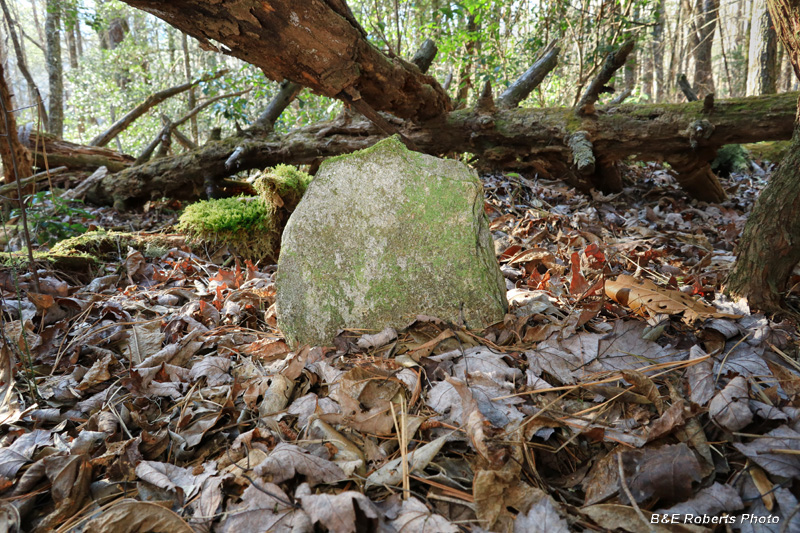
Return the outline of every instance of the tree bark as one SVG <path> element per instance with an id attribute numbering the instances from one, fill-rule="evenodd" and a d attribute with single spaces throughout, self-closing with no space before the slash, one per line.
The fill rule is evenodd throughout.
<path id="1" fill-rule="evenodd" d="M 278 81 L 287 79 L 328 97 L 359 99 L 377 111 L 387 111 L 403 119 L 424 120 L 441 115 L 450 109 L 450 100 L 435 78 L 421 73 L 417 67 L 397 57 L 388 58 L 365 38 L 365 33 L 342 0 L 329 0 L 325 2 L 297 2 L 293 0 L 275 0 L 268 3 L 255 0 L 242 0 L 236 3 L 195 0 L 176 0 L 168 2 L 153 0 L 125 0 L 128 4 L 151 13 L 199 40 L 203 48 L 216 50 L 239 58 L 262 69 L 269 78 Z"/>
<path id="2" fill-rule="evenodd" d="M 26 147 L 33 157 L 36 168 L 45 169 L 45 155 L 48 167 L 65 166 L 69 171 L 80 170 L 92 171 L 104 165 L 112 172 L 117 172 L 129 167 L 133 164 L 134 160 L 132 157 L 107 148 L 78 145 L 45 133 L 39 134 L 30 127 L 32 125 L 27 125 L 20 128 L 18 134 L 21 144 Z"/>
<path id="3" fill-rule="evenodd" d="M 469 109 L 454 111 L 444 117 L 417 125 L 406 123 L 401 131 L 420 151 L 437 155 L 455 152 L 470 152 L 477 156 L 484 167 L 537 172 L 570 179 L 577 185 L 587 188 L 602 182 L 601 167 L 595 176 L 583 178 L 572 165 L 573 155 L 568 145 L 569 138 L 578 131 L 586 131 L 598 160 L 604 162 L 604 168 L 631 155 L 641 160 L 695 161 L 703 170 L 714 157 L 717 148 L 724 144 L 785 139 L 791 137 L 797 94 L 718 101 L 710 114 L 704 113 L 704 102 L 678 104 L 624 105 L 598 109 L 596 115 L 586 119 L 577 118 L 572 108 L 500 109 L 487 113 Z M 369 147 L 387 135 L 368 122 L 357 119 L 348 122 L 343 120 L 317 124 L 296 130 L 281 138 L 276 135 L 236 137 L 209 143 L 195 151 L 151 162 L 107 177 L 87 197 L 96 203 L 139 204 L 154 197 L 198 198 L 202 196 L 206 179 L 221 179 L 235 172 L 283 163 L 309 164 L 319 159 Z M 693 182 L 687 174 L 684 184 L 698 196 L 704 196 L 703 183 Z M 227 168 L 225 163 L 236 152 L 236 168 Z"/>
<path id="4" fill-rule="evenodd" d="M 25 78 L 31 102 L 36 104 L 40 118 L 47 125 L 47 113 L 42 100 L 40 92 L 28 68 L 24 51 L 14 26 L 15 21 L 12 17 L 6 0 L 0 0 L 0 4 L 5 18 L 8 30 L 17 60 L 17 66 L 21 74 Z"/>
<path id="5" fill-rule="evenodd" d="M 184 66 L 184 70 L 186 82 L 192 82 L 192 76 L 191 63 L 189 51 L 188 37 L 185 33 L 181 32 L 181 42 L 183 54 Z M 196 105 L 195 88 L 193 87 L 188 90 L 187 107 L 190 112 Z M 198 125 L 196 116 L 192 116 L 190 124 L 191 134 L 194 142 L 198 142 Z"/>
<path id="6" fill-rule="evenodd" d="M 695 18 L 694 22 L 696 35 L 696 45 L 693 52 L 695 63 L 694 90 L 704 96 L 715 92 L 712 67 L 712 52 L 713 38 L 716 27 L 719 7 L 719 0 L 697 0 L 695 6 Z"/>
<path id="7" fill-rule="evenodd" d="M 746 296 L 751 306 L 766 311 L 781 311 L 791 272 L 800 260 L 800 211 L 797 207 L 800 200 L 800 108 L 798 108 L 795 129 L 791 148 L 757 201 L 747 221 L 740 243 L 736 265 L 728 279 L 726 290 L 733 295 Z M 796 76 L 800 79 L 800 0 L 768 0 L 768 6 L 778 36 L 783 42 Z"/>
<path id="8" fill-rule="evenodd" d="M 777 38 L 767 6 L 765 2 L 754 2 L 751 20 L 751 27 L 748 58 L 748 71 L 746 89 L 746 96 L 777 93 Z"/>
<path id="9" fill-rule="evenodd" d="M 659 102 L 664 99 L 666 86 L 664 76 L 664 44 L 663 40 L 665 12 L 664 5 L 664 0 L 658 0 L 654 8 L 654 24 L 652 32 L 652 41 L 653 83 L 652 96 L 655 102 Z"/>
<path id="10" fill-rule="evenodd" d="M 0 98 L 3 102 L 0 106 L 0 157 L 3 163 L 5 183 L 10 183 L 18 179 L 27 178 L 33 174 L 31 156 L 20 142 L 17 133 L 16 124 L 12 110 L 14 109 L 10 92 L 6 80 L 5 72 L 2 62 L 0 62 Z"/>
<path id="11" fill-rule="evenodd" d="M 61 0 L 47 0 L 47 12 L 45 24 L 45 29 L 47 48 L 46 60 L 49 85 L 49 100 L 48 131 L 58 137 L 63 137 L 63 69 L 61 53 Z"/>

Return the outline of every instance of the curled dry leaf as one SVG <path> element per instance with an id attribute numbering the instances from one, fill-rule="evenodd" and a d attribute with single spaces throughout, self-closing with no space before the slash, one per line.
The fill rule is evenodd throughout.
<path id="1" fill-rule="evenodd" d="M 398 517 L 389 523 L 397 532 L 432 533 L 459 533 L 461 530 L 455 525 L 440 515 L 434 514 L 418 499 L 412 497 L 403 501 Z"/>
<path id="2" fill-rule="evenodd" d="M 271 451 L 269 455 L 255 470 L 256 475 L 269 477 L 272 482 L 279 483 L 303 474 L 311 486 L 321 483 L 335 483 L 346 478 L 345 474 L 335 463 L 311 454 L 296 445 L 285 443 L 280 443 Z"/>
<path id="3" fill-rule="evenodd" d="M 748 443 L 735 443 L 734 447 L 749 459 L 760 466 L 768 473 L 777 476 L 793 478 L 800 478 L 800 434 L 787 426 L 781 426 Z"/>
<path id="4" fill-rule="evenodd" d="M 569 527 L 567 521 L 561 517 L 556 508 L 552 499 L 548 496 L 544 496 L 538 502 L 534 503 L 528 511 L 517 516 L 514 522 L 514 533 L 569 533 Z"/>
<path id="5" fill-rule="evenodd" d="M 450 435 L 445 435 L 408 453 L 408 458 L 409 472 L 413 473 L 423 471 L 439 452 Z M 400 484 L 402 480 L 402 470 L 401 466 L 402 458 L 398 458 L 391 461 L 369 475 L 366 481 L 366 486 L 379 485 L 395 486 Z"/>
<path id="6" fill-rule="evenodd" d="M 738 375 L 721 391 L 716 394 L 709 406 L 709 414 L 714 421 L 726 430 L 733 431 L 741 430 L 753 421 L 753 414 L 749 406 L 749 387 L 746 379 Z"/>
<path id="7" fill-rule="evenodd" d="M 266 531 L 273 533 L 290 533 L 312 531 L 311 520 L 307 514 L 293 505 L 290 499 L 280 487 L 271 483 L 259 483 L 259 486 L 249 485 L 242 495 L 241 501 L 237 503 L 230 503 L 227 508 L 227 512 L 218 529 L 221 533 L 262 533 Z"/>
<path id="8" fill-rule="evenodd" d="M 658 314 L 676 314 L 683 313 L 685 320 L 692 322 L 704 318 L 741 318 L 741 315 L 736 315 L 720 312 L 714 307 L 695 299 L 681 291 L 661 288 L 648 280 L 638 280 L 630 275 L 621 274 L 614 280 L 607 280 L 605 286 L 605 292 L 608 297 L 639 314 L 647 316 Z"/>
<path id="9" fill-rule="evenodd" d="M 383 524 L 382 514 L 368 498 L 363 493 L 352 491 L 346 491 L 334 495 L 328 494 L 312 494 L 307 484 L 302 484 L 296 491 L 296 496 L 302 503 L 303 510 L 310 516 L 313 524 L 319 523 L 332 533 L 354 533 L 358 531 L 379 531 L 383 529 Z"/>

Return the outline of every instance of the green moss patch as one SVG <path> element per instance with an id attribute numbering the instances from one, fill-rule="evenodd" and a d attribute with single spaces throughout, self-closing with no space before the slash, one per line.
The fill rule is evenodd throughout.
<path id="1" fill-rule="evenodd" d="M 761 161 L 765 160 L 774 163 L 779 163 L 787 154 L 791 145 L 791 141 L 769 141 L 742 145 L 751 155 L 753 159 Z"/>
<path id="2" fill-rule="evenodd" d="M 254 187 L 260 194 L 256 197 L 240 197 L 201 201 L 187 207 L 179 219 L 178 230 L 187 234 L 193 239 L 219 245 L 226 245 L 237 255 L 250 260 L 276 262 L 279 254 L 281 233 L 289 216 L 299 202 L 313 177 L 288 165 L 279 165 L 274 168 L 265 170 L 254 182 Z"/>
<path id="3" fill-rule="evenodd" d="M 164 256 L 171 248 L 185 244 L 183 238 L 167 235 L 145 235 L 141 234 L 109 231 L 92 231 L 81 235 L 60 241 L 52 247 L 50 254 L 58 256 L 82 256 L 94 258 L 97 262 L 110 261 L 115 261 L 127 254 L 127 248 L 133 248 L 148 257 Z"/>

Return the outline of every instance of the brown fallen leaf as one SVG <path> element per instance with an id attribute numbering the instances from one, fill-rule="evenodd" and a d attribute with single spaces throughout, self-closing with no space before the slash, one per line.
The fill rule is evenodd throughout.
<path id="1" fill-rule="evenodd" d="M 605 293 L 609 298 L 641 315 L 646 316 L 653 314 L 683 314 L 685 320 L 690 323 L 699 319 L 710 318 L 741 318 L 741 315 L 736 315 L 720 312 L 714 307 L 696 299 L 680 291 L 660 288 L 651 281 L 646 279 L 640 280 L 628 275 L 622 274 L 614 280 L 607 280 L 605 284 Z"/>
<path id="2" fill-rule="evenodd" d="M 749 406 L 749 390 L 747 380 L 741 376 L 737 376 L 721 391 L 716 394 L 709 404 L 709 415 L 720 426 L 729 431 L 737 431 L 742 429 L 753 421 L 753 414 Z"/>
<path id="3" fill-rule="evenodd" d="M 312 486 L 322 483 L 334 483 L 345 479 L 346 475 L 335 463 L 309 453 L 298 446 L 286 443 L 279 443 L 270 453 L 267 458 L 256 467 L 254 473 L 258 476 L 268 476 L 271 482 L 280 483 L 300 475 L 304 476 L 308 483 Z"/>
<path id="4" fill-rule="evenodd" d="M 172 533 L 193 533 L 192 529 L 182 518 L 172 511 L 154 503 L 127 500 L 123 500 L 102 512 L 100 516 L 90 521 L 86 526 L 85 533 L 135 533 L 143 531 L 168 531 Z"/>
<path id="5" fill-rule="evenodd" d="M 643 510 L 644 515 L 649 524 L 643 523 L 633 507 L 614 504 L 600 504 L 582 508 L 581 511 L 593 521 L 606 530 L 623 531 L 634 533 L 640 533 L 648 530 L 652 533 L 705 533 L 708 529 L 688 524 L 668 524 L 662 525 L 658 523 L 659 515 Z"/>
<path id="6" fill-rule="evenodd" d="M 229 503 L 227 507 L 227 514 L 216 530 L 222 533 L 261 533 L 266 531 L 278 533 L 288 533 L 298 531 L 312 531 L 311 519 L 305 512 L 295 507 L 287 494 L 278 486 L 271 483 L 259 483 L 259 486 L 250 485 L 244 492 L 239 503 Z"/>

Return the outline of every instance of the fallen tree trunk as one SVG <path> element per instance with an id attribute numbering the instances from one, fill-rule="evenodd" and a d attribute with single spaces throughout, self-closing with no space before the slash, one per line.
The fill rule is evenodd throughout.
<path id="1" fill-rule="evenodd" d="M 69 171 L 78 170 L 93 171 L 102 166 L 107 167 L 110 172 L 119 172 L 131 166 L 134 161 L 133 157 L 108 148 L 82 145 L 63 140 L 52 135 L 44 133 L 38 133 L 32 129 L 32 123 L 20 128 L 19 135 L 23 145 L 28 149 L 34 161 L 34 165 L 39 169 L 43 169 L 47 166 L 51 168 L 61 166 L 65 166 Z"/>
<path id="2" fill-rule="evenodd" d="M 424 120 L 441 115 L 451 108 L 449 97 L 433 77 L 423 74 L 418 67 L 398 57 L 389 58 L 367 40 L 366 35 L 343 0 L 329 0 L 325 2 L 297 2 L 293 0 L 218 2 L 199 0 L 124 0 L 128 4 L 149 12 L 197 39 L 204 48 L 216 50 L 239 58 L 262 69 L 267 76 L 276 81 L 289 80 L 326 96 L 356 101 L 361 100 L 376 111 L 386 111 L 405 119 Z"/>
<path id="3" fill-rule="evenodd" d="M 704 110 L 704 103 L 629 105 L 598 107 L 594 116 L 579 118 L 571 108 L 523 109 L 495 109 L 489 114 L 484 109 L 455 111 L 437 119 L 417 125 L 405 123 L 398 129 L 421 151 L 436 155 L 457 152 L 473 153 L 484 167 L 538 172 L 567 180 L 582 187 L 609 185 L 619 187 L 608 177 L 615 162 L 628 158 L 674 162 L 676 167 L 688 169 L 687 174 L 677 176 L 682 185 L 695 197 L 718 201 L 722 191 L 714 188 L 707 175 L 697 177 L 692 170 L 706 167 L 721 145 L 787 139 L 791 137 L 798 93 L 775 95 L 717 101 L 711 110 Z M 239 171 L 270 166 L 280 163 L 310 164 L 322 158 L 347 153 L 370 146 L 387 135 L 370 122 L 361 119 L 328 122 L 298 129 L 281 138 L 275 134 L 236 137 L 209 143 L 195 151 L 158 160 L 108 176 L 86 195 L 89 201 L 122 205 L 143 202 L 155 197 L 200 198 L 209 179 L 218 180 Z M 578 131 L 586 132 L 591 141 L 598 163 L 595 173 L 585 177 L 574 166 L 569 140 Z"/>

